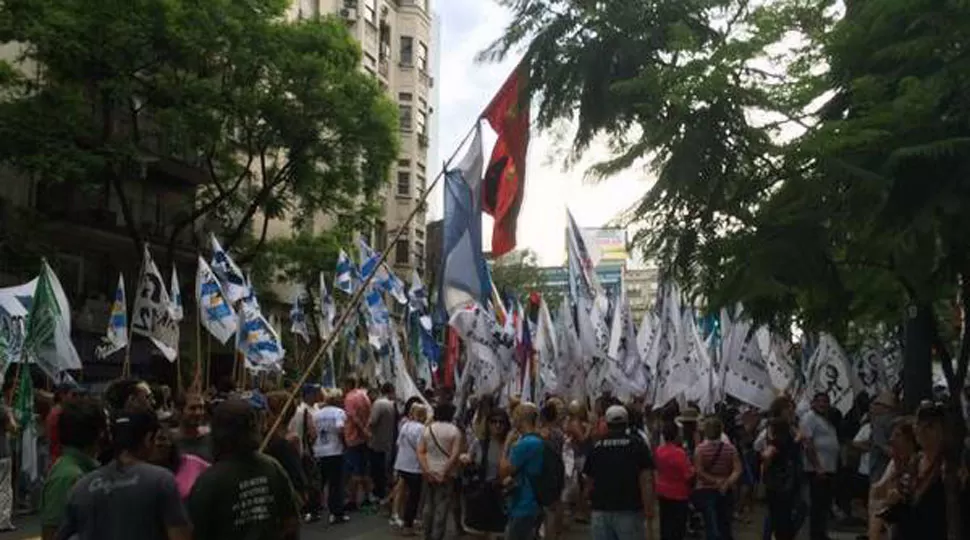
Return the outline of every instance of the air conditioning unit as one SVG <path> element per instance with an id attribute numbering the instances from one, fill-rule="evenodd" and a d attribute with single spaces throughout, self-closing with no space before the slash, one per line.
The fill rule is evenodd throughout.
<path id="1" fill-rule="evenodd" d="M 351 21 L 356 21 L 358 17 L 357 9 L 346 8 L 340 9 L 340 16 L 345 19 Z"/>

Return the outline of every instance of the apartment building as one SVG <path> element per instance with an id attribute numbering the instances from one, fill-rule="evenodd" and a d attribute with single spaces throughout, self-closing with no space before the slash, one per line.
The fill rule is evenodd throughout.
<path id="1" fill-rule="evenodd" d="M 422 198 L 429 182 L 437 171 L 428 159 L 431 135 L 433 131 L 432 117 L 435 105 L 433 43 L 434 26 L 429 0 L 294 0 L 289 16 L 296 19 L 332 13 L 345 20 L 351 32 L 361 44 L 363 55 L 362 68 L 377 78 L 390 97 L 398 103 L 400 113 L 401 153 L 391 180 L 382 192 L 384 203 L 384 220 L 371 231 L 372 246 L 381 250 L 393 238 Z M 423 275 L 427 272 L 426 256 L 426 205 L 422 205 L 388 258 L 396 273 L 406 280 L 413 268 Z"/>

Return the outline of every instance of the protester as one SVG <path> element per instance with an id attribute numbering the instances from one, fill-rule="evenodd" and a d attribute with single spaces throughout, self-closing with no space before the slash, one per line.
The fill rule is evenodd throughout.
<path id="1" fill-rule="evenodd" d="M 288 426 L 297 408 L 291 403 L 284 411 L 284 406 L 289 399 L 289 395 L 283 391 L 273 391 L 266 394 L 266 398 L 269 413 L 265 421 L 265 427 L 267 431 L 276 427 L 271 434 L 265 450 L 266 454 L 280 463 L 294 488 L 299 505 L 304 505 L 308 499 L 309 493 L 308 482 L 301 463 L 301 457 L 298 450 L 298 444 L 288 438 Z"/>
<path id="2" fill-rule="evenodd" d="M 70 497 L 63 522 L 56 538 L 66 540 L 75 535 L 81 540 L 128 540 L 135 538 L 146 540 L 162 539 L 185 540 L 192 538 L 192 528 L 181 499 L 175 479 L 170 471 L 147 462 L 154 452 L 157 435 L 161 429 L 156 414 L 149 410 L 123 412 L 112 420 L 111 430 L 115 459 L 78 480 Z M 131 406 L 132 402 L 127 398 L 124 402 Z"/>
<path id="3" fill-rule="evenodd" d="M 196 482 L 188 501 L 188 506 L 194 527 L 196 540 L 226 540 L 250 538 L 264 540 L 291 540 L 299 537 L 299 517 L 293 487 L 285 471 L 277 461 L 259 452 L 259 431 L 258 416 L 250 404 L 241 399 L 229 399 L 215 407 L 211 423 L 213 449 L 216 462 Z"/>
<path id="4" fill-rule="evenodd" d="M 557 399 L 553 397 L 544 404 L 540 411 L 540 423 L 539 434 L 550 446 L 553 452 L 558 456 L 562 456 L 565 445 L 565 435 L 561 426 L 559 409 L 562 403 Z M 564 519 L 562 502 L 558 498 L 545 509 L 543 524 L 543 539 L 548 540 L 558 540 L 561 535 Z"/>
<path id="5" fill-rule="evenodd" d="M 301 399 L 288 426 L 288 432 L 294 437 L 296 441 L 304 441 L 298 448 L 301 455 L 309 455 L 312 451 L 312 446 L 316 436 L 316 429 L 308 424 L 313 412 L 314 406 L 320 398 L 320 388 L 314 385 L 308 384 L 302 387 L 301 392 Z"/>
<path id="6" fill-rule="evenodd" d="M 895 487 L 888 493 L 886 501 L 887 507 L 883 514 L 883 518 L 894 524 L 894 538 L 929 540 L 943 540 L 947 539 L 946 497 L 943 479 L 943 451 L 945 411 L 942 405 L 931 403 L 923 403 L 917 412 L 916 437 L 921 451 L 908 463 L 902 464 Z"/>
<path id="7" fill-rule="evenodd" d="M 589 523 L 589 510 L 582 483 L 582 472 L 589 450 L 592 446 L 591 429 L 586 410 L 579 401 L 574 401 L 569 404 L 566 425 L 567 444 L 572 453 L 572 467 L 566 466 L 567 477 L 564 498 L 567 502 L 573 505 L 573 518 L 578 523 Z"/>
<path id="8" fill-rule="evenodd" d="M 872 515 L 868 528 L 868 537 L 873 540 L 877 540 L 889 536 L 896 536 L 884 534 L 891 533 L 893 524 L 884 513 L 889 507 L 887 500 L 891 491 L 896 490 L 898 485 L 908 483 L 908 479 L 903 483 L 905 473 L 914 461 L 918 450 L 914 419 L 906 417 L 900 417 L 894 423 L 890 440 L 890 453 L 891 459 L 881 479 L 872 486 L 870 497 L 870 511 Z"/>
<path id="9" fill-rule="evenodd" d="M 460 430 L 452 423 L 456 411 L 454 405 L 448 402 L 439 404 L 434 408 L 433 421 L 424 431 L 417 448 L 417 453 L 427 489 L 423 523 L 425 540 L 442 540 L 446 534 L 448 517 L 451 511 L 453 487 L 452 483 L 456 475 L 463 439 Z"/>
<path id="10" fill-rule="evenodd" d="M 762 454 L 764 465 L 763 475 L 766 491 L 766 498 L 771 530 L 776 540 L 794 540 L 797 531 L 794 521 L 796 499 L 800 496 L 801 480 L 801 449 L 793 436 L 791 425 L 782 417 L 776 417 L 769 422 L 767 444 Z"/>
<path id="11" fill-rule="evenodd" d="M 678 427 L 673 422 L 667 422 L 662 428 L 663 443 L 655 450 L 654 455 L 656 494 L 658 501 L 660 528 L 660 540 L 682 540 L 686 537 L 689 511 L 688 502 L 693 486 L 694 471 L 692 463 L 683 447 Z"/>
<path id="12" fill-rule="evenodd" d="M 696 448 L 694 456 L 694 466 L 697 477 L 695 499 L 704 519 L 705 537 L 709 540 L 731 540 L 733 536 L 732 527 L 733 501 L 732 491 L 744 471 L 739 455 L 732 443 L 722 441 L 722 424 L 719 418 L 711 417 L 705 420 L 702 428 L 704 439 Z"/>
<path id="13" fill-rule="evenodd" d="M 387 503 L 388 491 L 388 478 L 389 458 L 394 447 L 397 415 L 395 389 L 394 385 L 386 382 L 381 388 L 381 397 L 374 401 L 370 413 L 369 426 L 371 433 L 371 437 L 368 443 L 370 462 L 370 472 L 373 485 L 373 493 L 382 505 Z"/>
<path id="14" fill-rule="evenodd" d="M 347 377 L 344 383 L 344 399 L 343 408 L 347 415 L 344 433 L 346 448 L 346 459 L 348 468 L 349 480 L 346 491 L 348 510 L 356 510 L 361 502 L 368 502 L 370 498 L 370 479 L 367 474 L 367 469 L 369 462 L 369 456 L 367 444 L 371 437 L 370 426 L 371 402 L 367 394 L 366 388 L 359 386 L 356 377 Z"/>
<path id="15" fill-rule="evenodd" d="M 211 464 L 196 455 L 184 453 L 172 442 L 170 431 L 161 428 L 156 436 L 155 449 L 149 461 L 154 464 L 168 469 L 175 477 L 180 496 L 183 500 L 187 499 L 196 480 Z"/>
<path id="16" fill-rule="evenodd" d="M 50 463 L 53 464 L 60 457 L 62 446 L 59 427 L 59 418 L 64 406 L 76 398 L 77 394 L 75 385 L 62 383 L 55 387 L 53 397 L 54 401 L 54 405 L 49 412 L 45 420 L 45 429 L 49 443 Z"/>
<path id="17" fill-rule="evenodd" d="M 173 440 L 179 451 L 185 454 L 193 455 L 208 463 L 213 461 L 211 438 L 207 429 L 204 429 L 205 417 L 205 402 L 203 396 L 197 392 L 190 392 L 176 397 L 175 404 L 178 421 L 178 427 L 172 435 Z"/>
<path id="18" fill-rule="evenodd" d="M 418 456 L 418 449 L 425 430 L 428 413 L 428 408 L 417 399 L 410 407 L 408 416 L 401 428 L 396 442 L 397 452 L 394 468 L 402 485 L 397 491 L 398 495 L 392 507 L 391 525 L 401 528 L 402 535 L 409 536 L 414 534 L 415 520 L 418 514 L 419 506 L 422 496 L 422 468 Z M 403 508 L 403 519 L 401 519 Z"/>
<path id="19" fill-rule="evenodd" d="M 539 411 L 533 403 L 523 402 L 512 413 L 512 424 L 515 431 L 509 438 L 500 467 L 500 476 L 507 492 L 511 493 L 508 502 L 508 521 L 504 540 L 531 540 L 543 516 L 536 492 L 535 479 L 542 474 L 544 442 L 538 431 Z"/>
<path id="20" fill-rule="evenodd" d="M 654 516 L 653 462 L 648 448 L 639 435 L 629 433 L 629 415 L 625 406 L 613 405 L 606 410 L 603 417 L 607 428 L 605 436 L 595 442 L 586 462 L 583 474 L 590 481 L 589 494 L 593 511 L 591 524 L 593 540 L 616 538 L 645 538 L 647 526 L 652 529 Z"/>
<path id="21" fill-rule="evenodd" d="M 13 463 L 13 452 L 12 443 L 19 428 L 13 410 L 0 402 L 0 532 L 7 532 L 17 530 L 12 522 L 14 502 L 13 481 L 14 472 Z"/>
<path id="22" fill-rule="evenodd" d="M 833 475 L 837 472 L 840 447 L 836 427 L 829 418 L 830 400 L 826 393 L 817 393 L 812 399 L 811 408 L 802 419 L 800 429 L 804 438 L 805 452 L 804 470 L 808 476 L 810 505 L 809 513 L 809 532 L 811 540 L 827 540 L 829 519 L 833 497 Z"/>
<path id="23" fill-rule="evenodd" d="M 63 523 L 70 494 L 75 485 L 84 475 L 97 469 L 99 465 L 96 457 L 99 451 L 99 444 L 107 428 L 107 419 L 100 404 L 92 399 L 72 399 L 62 401 L 57 428 L 60 435 L 61 455 L 53 464 L 44 483 L 41 498 L 39 511 L 43 540 L 53 540 Z"/>
<path id="24" fill-rule="evenodd" d="M 475 534 L 489 538 L 504 533 L 507 522 L 499 471 L 506 440 L 511 429 L 511 423 L 507 413 L 503 409 L 493 408 L 487 419 L 483 439 L 473 438 L 468 445 L 468 453 L 462 455 L 461 462 L 465 468 L 462 504 L 462 522 L 465 529 Z"/>
<path id="25" fill-rule="evenodd" d="M 329 389 L 324 394 L 325 406 L 314 412 L 313 422 L 318 431 L 313 450 L 313 454 L 320 472 L 320 490 L 327 489 L 328 520 L 330 524 L 344 523 L 350 520 L 345 507 L 346 495 L 344 481 L 345 472 L 346 432 L 348 424 L 348 415 L 339 405 L 344 399 L 341 390 Z"/>

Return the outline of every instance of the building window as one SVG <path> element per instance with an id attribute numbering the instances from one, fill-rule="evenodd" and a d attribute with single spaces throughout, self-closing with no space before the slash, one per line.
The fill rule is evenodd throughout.
<path id="1" fill-rule="evenodd" d="M 401 92 L 403 93 L 399 93 L 399 101 L 406 102 L 411 102 L 413 99 L 413 95 L 410 93 Z"/>
<path id="2" fill-rule="evenodd" d="M 415 241 L 415 267 L 424 269 L 425 247 L 423 243 Z"/>
<path id="3" fill-rule="evenodd" d="M 376 0 L 362 0 L 364 8 L 364 18 L 369 22 L 376 25 Z"/>
<path id="4" fill-rule="evenodd" d="M 420 229 L 414 229 L 415 237 L 420 240 L 424 239 L 425 235 L 424 231 Z"/>
<path id="5" fill-rule="evenodd" d="M 428 48 L 426 44 L 422 42 L 419 42 L 418 47 L 418 66 L 421 72 L 428 72 Z"/>
<path id="6" fill-rule="evenodd" d="M 417 132 L 421 135 L 427 135 L 426 129 L 428 118 L 428 112 L 424 109 L 419 109 L 417 117 Z"/>
<path id="7" fill-rule="evenodd" d="M 411 181 L 410 172 L 406 171 L 399 171 L 397 179 L 397 195 L 407 197 L 411 195 Z"/>
<path id="8" fill-rule="evenodd" d="M 400 129 L 406 131 L 411 131 L 413 128 L 413 111 L 412 106 L 400 104 L 399 107 L 400 117 L 399 119 Z"/>
<path id="9" fill-rule="evenodd" d="M 410 160 L 406 159 L 402 159 L 398 160 L 398 167 L 401 168 L 410 168 L 411 163 Z"/>
<path id="10" fill-rule="evenodd" d="M 418 199 L 422 198 L 426 190 L 426 178 L 422 175 L 418 174 L 416 175 L 417 195 Z"/>
<path id="11" fill-rule="evenodd" d="M 395 264 L 402 265 L 406 265 L 410 263 L 409 243 L 405 236 L 395 244 Z"/>
<path id="12" fill-rule="evenodd" d="M 414 56 L 414 38 L 410 36 L 400 36 L 400 64 L 406 66 L 412 66 L 414 61 L 413 54 Z"/>

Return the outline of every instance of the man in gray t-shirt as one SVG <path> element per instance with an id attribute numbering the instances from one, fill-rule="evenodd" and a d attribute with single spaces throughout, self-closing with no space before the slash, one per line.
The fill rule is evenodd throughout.
<path id="1" fill-rule="evenodd" d="M 369 428 L 372 436 L 368 442 L 370 453 L 371 478 L 374 486 L 374 495 L 383 501 L 387 497 L 388 471 L 390 464 L 390 456 L 396 440 L 397 414 L 395 403 L 395 386 L 390 383 L 386 383 L 381 387 L 382 396 L 373 403 L 369 419 Z"/>
<path id="2" fill-rule="evenodd" d="M 125 415 L 115 419 L 112 424 L 112 437 L 118 451 L 117 457 L 106 465 L 84 476 L 75 486 L 66 509 L 64 521 L 57 535 L 58 540 L 65 540 L 75 536 L 80 540 L 190 540 L 191 527 L 173 476 L 168 470 L 145 462 L 154 449 L 154 439 L 159 429 L 158 420 L 152 412 L 139 412 Z"/>
<path id="3" fill-rule="evenodd" d="M 827 419 L 831 401 L 826 393 L 818 393 L 813 398 L 810 410 L 803 417 L 800 424 L 805 450 L 804 468 L 807 475 L 810 491 L 810 507 L 809 524 L 811 540 L 824 540 L 828 538 L 827 531 L 829 515 L 832 503 L 834 475 L 838 469 L 839 450 L 840 446 L 836 427 Z"/>

